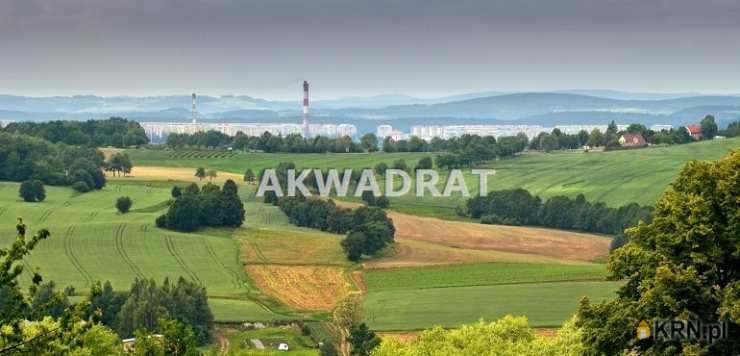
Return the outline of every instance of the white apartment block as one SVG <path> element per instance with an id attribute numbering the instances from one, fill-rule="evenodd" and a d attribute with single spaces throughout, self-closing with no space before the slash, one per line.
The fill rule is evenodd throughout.
<path id="1" fill-rule="evenodd" d="M 200 123 L 195 124 L 189 123 L 171 123 L 145 122 L 141 124 L 150 140 L 155 141 L 163 139 L 171 133 L 187 133 L 191 134 L 196 132 L 213 130 L 218 131 L 231 136 L 241 132 L 248 136 L 260 136 L 267 132 L 273 135 L 279 135 L 286 136 L 292 134 L 302 134 L 301 124 L 283 123 Z M 357 134 L 356 126 L 349 124 L 311 124 L 309 127 L 309 135 L 314 136 L 340 137 L 345 135 L 353 137 Z"/>

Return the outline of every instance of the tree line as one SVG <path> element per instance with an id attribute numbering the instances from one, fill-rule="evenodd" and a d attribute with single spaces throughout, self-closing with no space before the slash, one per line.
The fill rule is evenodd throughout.
<path id="1" fill-rule="evenodd" d="M 9 133 L 28 135 L 42 138 L 53 143 L 63 143 L 69 145 L 75 145 L 99 147 L 108 146 L 120 147 L 137 146 L 147 144 L 149 140 L 144 130 L 138 122 L 118 117 L 112 117 L 106 120 L 68 121 L 28 122 L 9 123 L 2 131 Z"/>
<path id="2" fill-rule="evenodd" d="M 298 134 L 276 135 L 266 132 L 259 136 L 248 136 L 242 132 L 238 132 L 233 137 L 214 130 L 190 133 L 172 133 L 167 137 L 166 145 L 173 149 L 192 147 L 215 148 L 230 148 L 238 150 L 253 150 L 271 153 L 349 153 L 363 152 L 360 146 L 348 136 L 336 138 L 330 138 L 323 136 L 319 136 L 311 138 L 305 138 Z"/>
<path id="3" fill-rule="evenodd" d="M 172 230 L 188 232 L 196 230 L 202 226 L 221 227 L 240 227 L 245 220 L 245 212 L 243 204 L 238 194 L 238 188 L 235 182 L 230 179 L 224 183 L 223 188 L 211 183 L 206 183 L 201 189 L 194 182 L 183 189 L 177 186 L 173 187 L 171 194 L 173 198 L 166 213 L 156 218 L 156 225 L 161 228 L 167 228 Z"/>
<path id="4" fill-rule="evenodd" d="M 639 221 L 651 222 L 652 207 L 643 206 L 633 203 L 617 208 L 609 207 L 602 202 L 589 203 L 581 193 L 574 198 L 563 196 L 555 196 L 543 201 L 540 197 L 530 194 L 527 190 L 519 188 L 511 190 L 494 191 L 485 196 L 478 196 L 468 199 L 464 214 L 475 219 L 480 219 L 481 223 L 490 224 L 520 225 L 541 226 L 561 229 L 617 235 L 622 233 L 625 228 L 636 225 Z"/>
<path id="5" fill-rule="evenodd" d="M 72 186 L 76 191 L 85 192 L 96 189 L 100 189 L 107 183 L 102 169 L 105 165 L 103 153 L 92 147 L 72 146 L 64 144 L 55 144 L 40 138 L 23 135 L 10 134 L 0 131 L 0 180 L 7 181 L 39 181 L 46 184 L 53 185 Z"/>
<path id="6" fill-rule="evenodd" d="M 278 206 L 288 217 L 290 222 L 298 226 L 308 227 L 338 234 L 347 234 L 341 243 L 348 260 L 357 261 L 361 259 L 363 255 L 372 256 L 385 247 L 393 242 L 395 233 L 395 228 L 392 221 L 382 209 L 375 207 L 360 207 L 354 210 L 336 206 L 333 200 L 309 199 L 302 196 L 274 198 L 266 195 L 265 202 Z"/>

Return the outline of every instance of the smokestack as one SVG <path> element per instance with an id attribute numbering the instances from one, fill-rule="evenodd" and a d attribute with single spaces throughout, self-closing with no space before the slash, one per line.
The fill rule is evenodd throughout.
<path id="1" fill-rule="evenodd" d="M 196 93 L 192 93 L 192 124 L 196 124 L 197 120 L 196 101 Z"/>
<path id="2" fill-rule="evenodd" d="M 306 80 L 303 83 L 303 121 L 302 126 L 304 137 L 308 137 L 309 131 L 308 117 L 309 113 L 309 84 Z"/>

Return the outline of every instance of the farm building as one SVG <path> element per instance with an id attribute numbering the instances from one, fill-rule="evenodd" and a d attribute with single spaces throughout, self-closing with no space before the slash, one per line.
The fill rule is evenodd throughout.
<path id="1" fill-rule="evenodd" d="M 701 126 L 697 124 L 692 124 L 685 127 L 693 139 L 698 140 L 702 138 Z"/>
<path id="2" fill-rule="evenodd" d="M 624 147 L 635 148 L 648 146 L 646 142 L 642 135 L 638 133 L 624 133 L 619 139 L 620 145 Z"/>

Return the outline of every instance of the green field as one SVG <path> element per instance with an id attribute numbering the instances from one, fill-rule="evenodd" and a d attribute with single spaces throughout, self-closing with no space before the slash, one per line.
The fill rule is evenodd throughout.
<path id="1" fill-rule="evenodd" d="M 46 227 L 52 234 L 49 239 L 42 241 L 24 263 L 27 269 L 21 277 L 21 283 L 30 283 L 29 269 L 37 270 L 46 280 L 53 280 L 61 287 L 72 286 L 80 293 L 85 293 L 93 281 L 110 281 L 116 290 L 127 290 L 135 278 L 152 278 L 159 282 L 166 278 L 175 279 L 181 276 L 206 286 L 217 320 L 269 320 L 282 318 L 246 298 L 254 292 L 242 270 L 238 242 L 231 238 L 231 231 L 223 229 L 206 229 L 196 233 L 184 234 L 156 228 L 153 224 L 154 218 L 166 208 L 162 203 L 169 198 L 171 183 L 133 183 L 112 181 L 101 191 L 79 194 L 68 188 L 47 187 L 47 199 L 40 203 L 24 203 L 18 198 L 18 183 L 0 183 L 0 245 L 7 245 L 13 241 L 15 234 L 14 226 L 17 217 L 23 217 L 31 233 Z M 134 202 L 131 213 L 118 215 L 114 207 L 115 198 L 125 195 L 131 197 Z"/>
<path id="2" fill-rule="evenodd" d="M 490 321 L 509 314 L 528 316 L 531 326 L 540 327 L 554 327 L 560 325 L 574 314 L 582 297 L 587 295 L 592 301 L 611 298 L 617 286 L 616 282 L 605 282 L 585 281 L 580 282 L 525 283 L 517 284 L 461 287 L 418 289 L 391 289 L 375 291 L 370 290 L 365 299 L 366 316 L 369 325 L 373 330 L 390 331 L 416 330 L 438 325 L 445 327 L 455 327 L 461 324 L 474 322 L 482 318 Z"/>
<path id="3" fill-rule="evenodd" d="M 740 148 L 740 137 L 722 140 L 705 141 L 690 144 L 611 152 L 566 152 L 522 154 L 516 157 L 487 163 L 483 167 L 496 169 L 496 175 L 489 178 L 488 190 L 523 188 L 535 194 L 545 197 L 562 194 L 572 196 L 582 193 L 590 201 L 602 201 L 612 206 L 618 206 L 633 202 L 653 205 L 688 160 L 715 160 L 727 154 L 730 150 Z M 279 162 L 295 162 L 298 168 L 358 168 L 371 167 L 382 161 L 391 164 L 395 159 L 403 158 L 411 168 L 419 158 L 434 153 L 312 154 L 286 154 L 240 153 L 229 157 L 204 159 L 176 158 L 177 152 L 165 150 L 127 150 L 134 163 L 140 165 L 183 167 L 203 167 L 241 174 L 249 167 L 256 172 L 263 168 L 275 168 Z M 428 197 L 418 198 L 410 194 L 404 197 L 390 199 L 393 209 L 403 212 L 456 219 L 455 208 L 466 200 L 459 196 L 435 198 Z M 478 178 L 466 173 L 466 181 L 471 194 L 478 192 Z M 446 176 L 443 172 L 439 186 L 443 186 Z"/>
<path id="4" fill-rule="evenodd" d="M 565 281 L 601 280 L 605 278 L 605 266 L 601 264 L 575 265 L 568 265 L 507 263 L 487 263 L 485 264 L 474 264 L 442 266 L 393 268 L 367 270 L 364 275 L 368 290 L 373 291 L 400 289 L 418 289 L 506 284 Z"/>
<path id="5" fill-rule="evenodd" d="M 526 315 L 534 327 L 558 326 L 577 310 L 578 302 L 583 295 L 597 300 L 612 297 L 617 284 L 603 281 L 606 271 L 602 264 L 582 265 L 560 265 L 491 263 L 479 264 L 368 270 L 364 274 L 368 292 L 365 302 L 369 323 L 375 329 L 389 331 L 415 330 L 437 325 L 448 327 L 474 322 L 481 318 L 492 320 L 508 314 Z"/>

